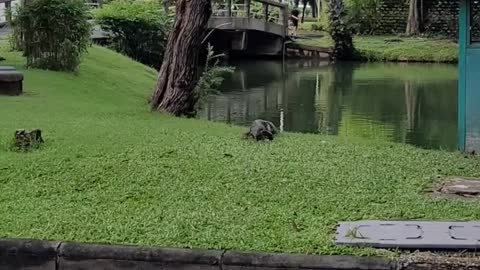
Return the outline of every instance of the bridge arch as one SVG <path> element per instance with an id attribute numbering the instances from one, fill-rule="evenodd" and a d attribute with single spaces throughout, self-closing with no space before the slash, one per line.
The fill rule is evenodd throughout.
<path id="1" fill-rule="evenodd" d="M 284 43 L 288 38 L 288 24 L 289 14 L 288 5 L 271 0 L 244 0 L 242 4 L 232 3 L 232 0 L 226 0 L 219 3 L 215 3 L 213 7 L 213 13 L 208 26 L 211 32 L 208 41 L 217 49 L 227 52 L 258 55 L 278 55 L 282 54 Z M 261 6 L 261 10 L 253 9 L 254 5 Z"/>

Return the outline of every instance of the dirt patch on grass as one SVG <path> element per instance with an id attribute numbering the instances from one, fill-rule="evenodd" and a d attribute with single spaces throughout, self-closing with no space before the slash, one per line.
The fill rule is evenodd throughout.
<path id="1" fill-rule="evenodd" d="M 422 252 L 421 252 L 411 254 L 407 255 L 403 255 L 398 261 L 398 265 L 397 269 L 402 270 L 416 270 L 425 269 L 445 270 L 449 269 L 462 270 L 474 270 L 480 269 L 480 258 L 478 253 L 450 253 L 444 252 L 440 253 Z"/>
<path id="2" fill-rule="evenodd" d="M 480 179 L 476 178 L 460 177 L 450 177 L 441 182 L 434 186 L 430 192 L 436 197 L 440 197 L 454 199 L 461 199 L 480 200 Z"/>

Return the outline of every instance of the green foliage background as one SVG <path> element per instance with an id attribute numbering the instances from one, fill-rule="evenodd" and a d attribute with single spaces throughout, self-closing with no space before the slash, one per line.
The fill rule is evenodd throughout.
<path id="1" fill-rule="evenodd" d="M 89 14 L 87 8 L 82 0 L 36 0 L 19 7 L 17 11 L 17 14 L 12 23 L 14 31 L 15 44 L 15 48 L 22 51 L 26 59 L 26 66 L 29 67 L 52 70 L 71 71 L 75 71 L 78 67 L 81 61 L 81 57 L 88 47 L 91 30 L 91 26 L 88 22 L 88 18 Z"/>
<path id="2" fill-rule="evenodd" d="M 115 0 L 105 5 L 103 9 L 94 12 L 94 16 L 96 20 L 104 30 L 112 34 L 111 45 L 115 50 L 140 62 L 149 66 L 159 69 L 161 65 L 162 60 L 166 47 L 168 36 L 172 22 L 172 16 L 166 13 L 159 1 L 147 1 Z"/>

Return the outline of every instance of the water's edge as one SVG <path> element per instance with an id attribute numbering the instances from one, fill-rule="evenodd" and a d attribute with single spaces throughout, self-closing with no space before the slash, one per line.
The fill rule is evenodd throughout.
<path id="1" fill-rule="evenodd" d="M 306 60 L 292 60 L 283 65 L 281 61 L 247 61 L 232 63 L 236 68 L 235 74 L 225 80 L 221 88 L 222 94 L 210 97 L 198 115 L 203 118 L 246 126 L 255 119 L 262 118 L 274 122 L 277 126 L 282 122 L 286 131 L 360 137 L 377 140 L 406 143 L 425 148 L 452 150 L 457 150 L 457 65 L 440 64 L 398 63 L 344 63 L 331 66 L 324 63 Z"/>

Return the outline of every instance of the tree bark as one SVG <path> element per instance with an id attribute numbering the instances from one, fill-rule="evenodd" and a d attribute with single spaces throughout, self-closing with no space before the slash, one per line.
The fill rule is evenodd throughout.
<path id="1" fill-rule="evenodd" d="M 197 75 L 198 58 L 204 36 L 207 29 L 208 21 L 212 12 L 210 0 L 178 0 L 176 3 L 176 13 L 174 25 L 169 37 L 165 55 L 159 74 L 154 93 L 151 100 L 151 109 L 165 112 L 180 116 L 185 115 L 190 116 L 195 113 L 194 107 L 197 100 L 194 89 L 198 80 Z"/>
<path id="2" fill-rule="evenodd" d="M 409 35 L 413 35 L 418 34 L 420 29 L 419 20 L 419 13 L 417 0 L 410 0 L 409 13 L 407 23 L 406 34 Z"/>

